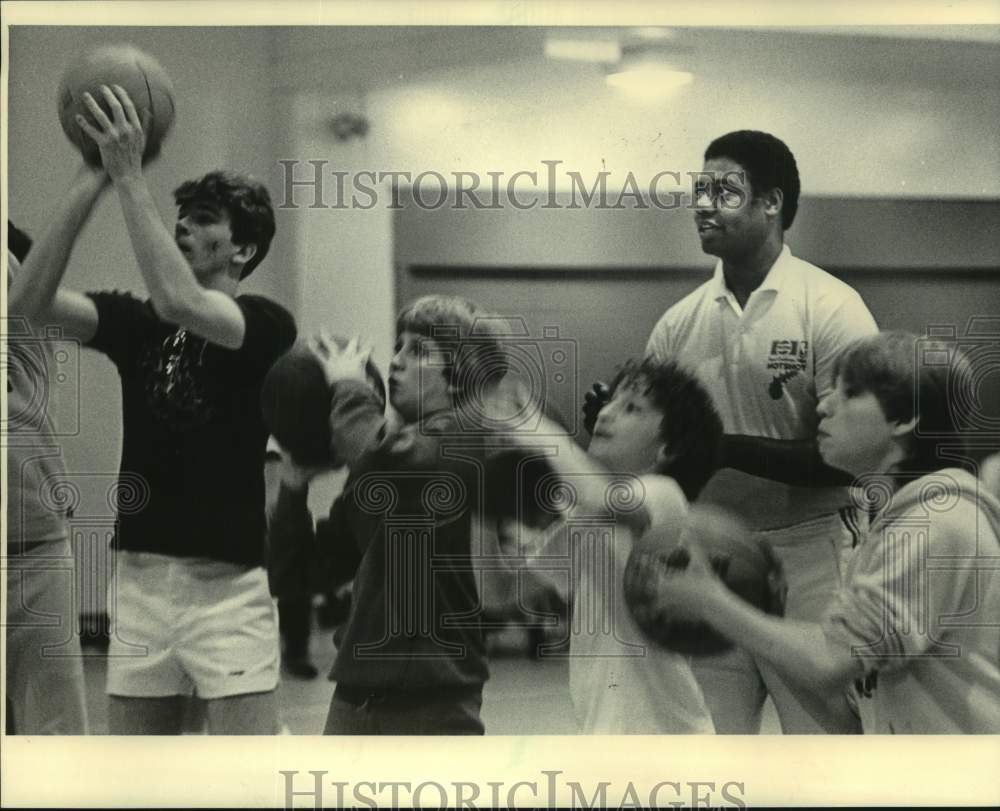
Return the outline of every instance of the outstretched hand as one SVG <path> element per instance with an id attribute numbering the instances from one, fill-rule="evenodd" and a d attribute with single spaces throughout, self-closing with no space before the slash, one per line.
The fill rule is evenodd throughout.
<path id="1" fill-rule="evenodd" d="M 101 85 L 101 93 L 111 112 L 110 119 L 90 93 L 84 93 L 83 100 L 96 125 L 79 113 L 76 117 L 78 125 L 99 147 L 104 168 L 112 181 L 140 175 L 146 146 L 146 134 L 151 118 L 149 111 L 144 111 L 141 120 L 129 95 L 120 85 Z"/>
<path id="2" fill-rule="evenodd" d="M 342 349 L 327 331 L 322 331 L 309 342 L 309 347 L 322 369 L 328 385 L 332 386 L 338 382 L 346 380 L 367 381 L 366 368 L 373 350 L 371 346 L 356 336 L 349 340 Z"/>

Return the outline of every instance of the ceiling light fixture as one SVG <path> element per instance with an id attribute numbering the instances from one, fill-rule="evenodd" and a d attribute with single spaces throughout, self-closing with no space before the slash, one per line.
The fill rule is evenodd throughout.
<path id="1" fill-rule="evenodd" d="M 545 56 L 550 59 L 558 60 L 599 63 L 617 63 L 621 57 L 621 46 L 617 40 L 586 39 L 558 38 L 552 37 L 545 40 Z"/>
<path id="2" fill-rule="evenodd" d="M 668 98 L 679 89 L 691 83 L 694 77 L 692 73 L 681 70 L 673 63 L 667 59 L 665 54 L 654 49 L 632 49 L 624 54 L 620 62 L 608 70 L 606 77 L 607 84 L 620 90 L 629 96 L 643 102 L 655 102 Z"/>

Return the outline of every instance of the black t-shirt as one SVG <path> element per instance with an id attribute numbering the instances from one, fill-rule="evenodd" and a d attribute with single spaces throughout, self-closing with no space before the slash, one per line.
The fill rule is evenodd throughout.
<path id="1" fill-rule="evenodd" d="M 292 316 L 279 305 L 259 296 L 243 295 L 235 299 L 247 322 L 243 344 L 238 350 L 226 349 L 158 318 L 150 302 L 122 292 L 89 293 L 98 308 L 98 330 L 88 345 L 107 355 L 117 367 L 122 385 L 123 447 L 119 478 L 117 535 L 119 548 L 186 557 L 202 557 L 254 566 L 265 564 L 266 554 L 264 459 L 268 433 L 260 409 L 261 382 L 274 361 L 293 344 L 297 332 Z"/>

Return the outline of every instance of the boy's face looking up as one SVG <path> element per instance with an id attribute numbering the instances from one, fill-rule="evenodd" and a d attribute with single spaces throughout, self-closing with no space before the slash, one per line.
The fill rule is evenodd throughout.
<path id="1" fill-rule="evenodd" d="M 622 381 L 616 388 L 611 400 L 601 409 L 594 431 L 588 453 L 611 471 L 621 473 L 643 474 L 655 471 L 662 460 L 664 444 L 660 436 L 660 428 L 664 415 L 643 391 L 644 385 L 640 379 Z"/>
<path id="2" fill-rule="evenodd" d="M 448 382 L 444 376 L 443 354 L 434 340 L 406 330 L 398 336 L 393 357 L 389 369 L 389 396 L 391 404 L 407 423 L 415 422 L 422 416 L 450 408 L 452 401 Z"/>
<path id="3" fill-rule="evenodd" d="M 180 208 L 175 227 L 175 241 L 197 277 L 203 277 L 226 271 L 234 259 L 241 264 L 247 261 L 247 247 L 234 244 L 229 214 L 216 203 L 206 201 L 186 204 Z"/>

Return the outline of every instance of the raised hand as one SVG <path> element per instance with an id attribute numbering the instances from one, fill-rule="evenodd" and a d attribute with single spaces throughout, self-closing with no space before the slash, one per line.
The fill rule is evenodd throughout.
<path id="1" fill-rule="evenodd" d="M 148 111 L 144 111 L 141 121 L 132 101 L 125 90 L 120 85 L 101 85 L 101 93 L 111 112 L 110 119 L 90 93 L 84 93 L 84 103 L 96 123 L 92 124 L 84 115 L 77 115 L 77 122 L 81 128 L 97 145 L 100 151 L 104 168 L 112 181 L 141 174 L 146 144 L 146 132 L 150 119 Z"/>
<path id="2" fill-rule="evenodd" d="M 342 348 L 331 335 L 324 330 L 310 341 L 309 348 L 320 364 L 328 385 L 332 386 L 337 382 L 346 380 L 367 381 L 366 366 L 372 353 L 372 347 L 357 336 L 349 340 Z"/>

